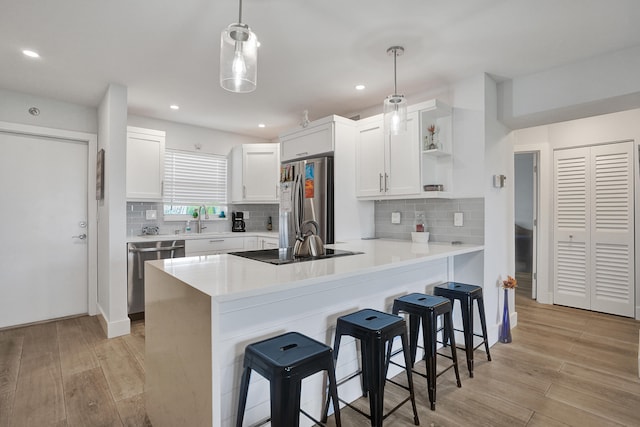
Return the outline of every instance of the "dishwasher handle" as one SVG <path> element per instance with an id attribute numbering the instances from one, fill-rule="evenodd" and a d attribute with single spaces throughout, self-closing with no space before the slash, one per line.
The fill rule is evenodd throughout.
<path id="1" fill-rule="evenodd" d="M 185 248 L 185 245 L 175 245 L 173 246 L 164 247 L 156 248 L 158 247 L 148 248 L 133 248 L 129 249 L 130 252 L 137 253 L 161 252 L 166 251 L 173 251 L 177 249 Z"/>

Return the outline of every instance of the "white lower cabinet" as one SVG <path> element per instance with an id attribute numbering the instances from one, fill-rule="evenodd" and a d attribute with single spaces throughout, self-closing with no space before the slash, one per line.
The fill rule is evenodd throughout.
<path id="1" fill-rule="evenodd" d="M 236 251 L 241 251 L 245 249 L 244 242 L 245 237 L 209 237 L 207 238 L 199 238 L 186 240 L 185 245 L 185 256 L 211 255 L 220 254 Z"/>
<path id="2" fill-rule="evenodd" d="M 250 236 L 252 237 L 244 237 L 244 250 L 248 251 L 252 250 L 256 250 L 259 249 L 259 238 L 255 236 Z"/>
<path id="3" fill-rule="evenodd" d="M 267 237 L 258 237 L 257 240 L 259 249 L 275 249 L 279 248 L 279 239 L 274 237 L 275 238 Z"/>

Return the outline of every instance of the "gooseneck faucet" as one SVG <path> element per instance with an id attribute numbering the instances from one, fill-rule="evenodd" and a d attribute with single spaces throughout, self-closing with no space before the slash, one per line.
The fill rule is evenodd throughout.
<path id="1" fill-rule="evenodd" d="M 205 205 L 201 205 L 198 209 L 197 229 L 197 233 L 202 233 L 202 230 L 206 229 L 207 227 L 202 225 L 202 221 L 203 215 L 206 216 L 206 207 Z"/>

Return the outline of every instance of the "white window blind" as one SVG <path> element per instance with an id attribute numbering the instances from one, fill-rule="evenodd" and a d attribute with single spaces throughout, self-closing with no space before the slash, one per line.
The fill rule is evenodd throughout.
<path id="1" fill-rule="evenodd" d="M 165 153 L 165 163 L 164 200 L 165 204 L 177 205 L 222 204 L 227 204 L 227 158 L 224 156 L 189 152 L 167 149 Z"/>

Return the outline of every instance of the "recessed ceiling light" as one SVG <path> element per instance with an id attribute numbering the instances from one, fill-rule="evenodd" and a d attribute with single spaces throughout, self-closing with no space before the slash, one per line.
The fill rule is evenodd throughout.
<path id="1" fill-rule="evenodd" d="M 170 105 L 170 109 L 175 110 L 179 110 L 180 108 L 179 106 L 174 104 L 175 105 Z"/>
<path id="2" fill-rule="evenodd" d="M 355 89 L 359 91 L 363 90 L 365 89 L 365 85 L 359 84 L 355 86 Z"/>
<path id="3" fill-rule="evenodd" d="M 267 126 L 263 123 L 261 123 L 257 125 L 259 126 L 257 127 L 261 128 L 265 128 Z"/>
<path id="4" fill-rule="evenodd" d="M 26 49 L 21 52 L 26 56 L 32 58 L 39 58 L 40 56 L 37 52 L 30 50 L 29 50 Z"/>

